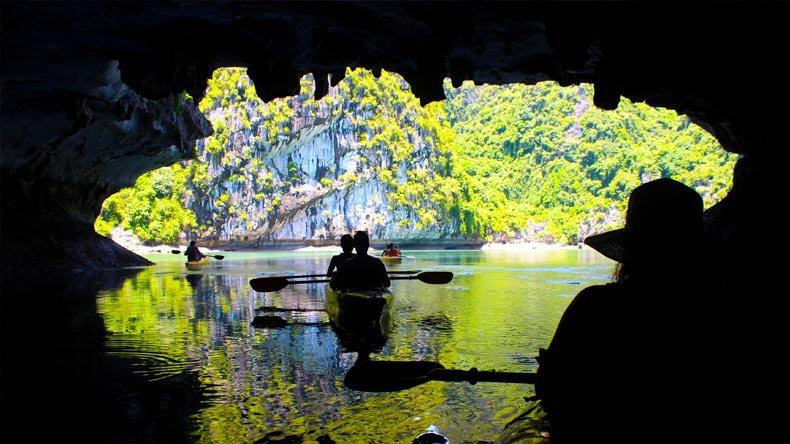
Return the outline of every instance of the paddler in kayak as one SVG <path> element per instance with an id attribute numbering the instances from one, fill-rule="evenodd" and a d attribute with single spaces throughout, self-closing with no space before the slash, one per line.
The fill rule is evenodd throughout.
<path id="1" fill-rule="evenodd" d="M 381 256 L 388 257 L 397 257 L 401 256 L 401 253 L 398 247 L 393 244 L 395 243 L 389 243 L 386 247 Z"/>
<path id="2" fill-rule="evenodd" d="M 353 238 L 350 234 L 346 234 L 341 237 L 340 241 L 340 245 L 343 251 L 341 254 L 333 256 L 330 262 L 329 267 L 327 271 L 327 276 L 332 276 L 335 269 L 339 268 L 340 264 L 354 256 L 353 252 L 354 246 Z"/>
<path id="3" fill-rule="evenodd" d="M 357 231 L 353 238 L 354 247 L 356 251 L 356 255 L 349 259 L 342 262 L 338 268 L 337 274 L 333 277 L 330 283 L 331 288 L 337 290 L 348 289 L 352 288 L 357 289 L 377 289 L 388 288 L 390 285 L 390 280 L 383 262 L 379 259 L 367 254 L 370 244 L 367 232 L 363 231 Z"/>
<path id="4" fill-rule="evenodd" d="M 668 427 L 684 431 L 683 440 L 689 442 L 709 441 L 697 439 L 717 430 L 715 408 L 728 405 L 721 397 L 730 394 L 716 378 L 724 364 L 720 363 L 722 353 L 716 354 L 720 333 L 727 329 L 716 326 L 717 288 L 713 283 L 703 255 L 703 199 L 694 190 L 674 180 L 663 178 L 639 186 L 630 194 L 624 228 L 586 238 L 585 243 L 618 263 L 613 284 L 591 286 L 581 291 L 571 302 L 562 317 L 548 349 L 540 350 L 537 393 L 552 425 L 552 442 L 650 442 L 658 439 L 653 433 Z M 722 432 L 731 430 L 727 425 L 721 425 Z"/>
<path id="5" fill-rule="evenodd" d="M 191 241 L 189 246 L 183 254 L 187 256 L 189 262 L 198 262 L 206 256 L 200 252 L 196 244 L 196 241 Z"/>

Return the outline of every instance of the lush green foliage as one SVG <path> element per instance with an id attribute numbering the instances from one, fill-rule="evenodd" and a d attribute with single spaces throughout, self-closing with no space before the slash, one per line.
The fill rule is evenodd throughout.
<path id="1" fill-rule="evenodd" d="M 723 198 L 730 186 L 735 156 L 725 152 L 711 136 L 674 112 L 631 102 L 623 98 L 615 111 L 604 111 L 592 106 L 592 85 L 562 88 L 550 82 L 537 85 L 478 86 L 466 81 L 458 90 L 445 85 L 448 99 L 445 103 L 451 126 L 457 135 L 453 150 L 456 160 L 453 176 L 461 181 L 464 198 L 459 204 L 464 233 L 472 233 L 513 235 L 534 232 L 547 241 L 576 242 L 594 229 L 598 231 L 621 223 L 628 195 L 640 183 L 661 177 L 672 177 L 695 188 L 703 197 L 707 206 Z"/>
<path id="2" fill-rule="evenodd" d="M 177 164 L 170 167 L 161 168 L 143 175 L 138 179 L 133 187 L 126 188 L 107 199 L 104 203 L 100 217 L 96 219 L 95 228 L 98 233 L 106 235 L 116 226 L 120 225 L 124 228 L 130 230 L 141 239 L 146 241 L 171 242 L 178 240 L 180 233 L 195 226 L 195 214 L 184 206 L 184 199 L 187 192 L 186 183 L 190 170 Z"/>
<path id="3" fill-rule="evenodd" d="M 399 215 L 397 226 L 400 231 L 430 230 L 468 239 L 505 240 L 516 238 L 569 243 L 621 223 L 628 195 L 640 183 L 660 177 L 672 177 L 697 189 L 708 206 L 722 198 L 729 188 L 735 156 L 724 152 L 710 135 L 675 113 L 622 99 L 617 111 L 603 111 L 592 106 L 593 86 L 560 87 L 550 81 L 536 85 L 476 86 L 466 81 L 459 89 L 445 83 L 447 100 L 422 107 L 401 76 L 384 71 L 377 77 L 366 69 L 347 70 L 346 75 L 322 100 L 315 101 L 313 76 L 304 76 L 298 96 L 261 103 L 243 68 L 227 68 L 215 71 L 199 109 L 212 121 L 215 134 L 197 144 L 198 161 L 142 175 L 135 186 L 108 199 L 96 224 L 97 231 L 104 233 L 119 224 L 146 240 L 170 242 L 190 228 L 207 235 L 254 232 L 294 215 L 293 197 L 310 188 L 323 195 L 374 181 L 383 184 L 389 209 Z M 309 177 L 300 163 L 306 160 L 292 156 L 293 146 L 314 128 L 330 124 L 348 140 L 343 150 L 354 150 L 353 166 L 319 171 L 319 177 Z"/>

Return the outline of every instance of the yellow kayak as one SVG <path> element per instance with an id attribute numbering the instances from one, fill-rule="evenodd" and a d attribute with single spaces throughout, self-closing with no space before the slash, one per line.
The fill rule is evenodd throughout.
<path id="1" fill-rule="evenodd" d="M 210 264 L 210 258 L 208 257 L 204 257 L 199 261 L 187 261 L 185 264 L 187 268 L 188 269 L 194 271 L 199 270 L 204 266 Z"/>
<path id="2" fill-rule="evenodd" d="M 400 263 L 402 260 L 403 256 L 402 255 L 400 256 L 380 256 L 379 258 L 386 263 Z"/>

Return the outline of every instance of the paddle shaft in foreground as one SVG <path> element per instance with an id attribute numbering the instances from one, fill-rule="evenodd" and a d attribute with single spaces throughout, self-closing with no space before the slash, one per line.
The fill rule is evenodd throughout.
<path id="1" fill-rule="evenodd" d="M 534 384 L 536 381 L 536 373 L 507 372 L 487 371 L 480 371 L 475 368 L 469 370 L 447 369 L 439 369 L 433 370 L 426 376 L 429 380 L 453 382 L 454 381 L 461 382 L 465 381 L 474 384 L 478 382 L 518 383 L 525 384 Z"/>
<path id="2" fill-rule="evenodd" d="M 373 392 L 387 392 L 403 390 L 417 386 L 429 381 L 466 382 L 473 384 L 480 382 L 534 384 L 536 380 L 536 373 L 528 373 L 487 371 L 480 371 L 474 368 L 469 370 L 446 369 L 440 363 L 425 361 L 365 361 L 357 362 L 347 373 L 344 382 L 347 387 L 354 390 Z"/>

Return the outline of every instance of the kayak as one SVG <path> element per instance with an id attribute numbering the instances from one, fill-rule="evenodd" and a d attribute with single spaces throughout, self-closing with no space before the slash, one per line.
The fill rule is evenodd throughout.
<path id="1" fill-rule="evenodd" d="M 394 295 L 390 290 L 350 290 L 344 291 L 334 290 L 326 283 L 325 288 L 326 301 L 325 308 L 331 323 L 344 334 L 341 339 L 347 339 L 353 349 L 367 351 L 383 344 L 386 340 L 389 323 L 389 313 L 393 303 Z"/>
<path id="2" fill-rule="evenodd" d="M 332 289 L 329 284 L 325 284 L 326 304 L 326 310 L 331 320 L 339 320 L 342 318 L 347 318 L 371 320 L 380 320 L 389 313 L 394 298 L 393 293 L 387 289 L 379 290 L 351 290 L 341 291 Z"/>
<path id="3" fill-rule="evenodd" d="M 199 261 L 187 261 L 185 264 L 187 268 L 187 269 L 195 271 L 195 270 L 199 270 L 204 266 L 209 264 L 210 262 L 210 258 L 208 257 L 204 257 Z"/>
<path id="4" fill-rule="evenodd" d="M 380 256 L 379 258 L 383 261 L 387 263 L 400 263 L 402 260 L 403 256 L 401 255 L 399 256 Z"/>

